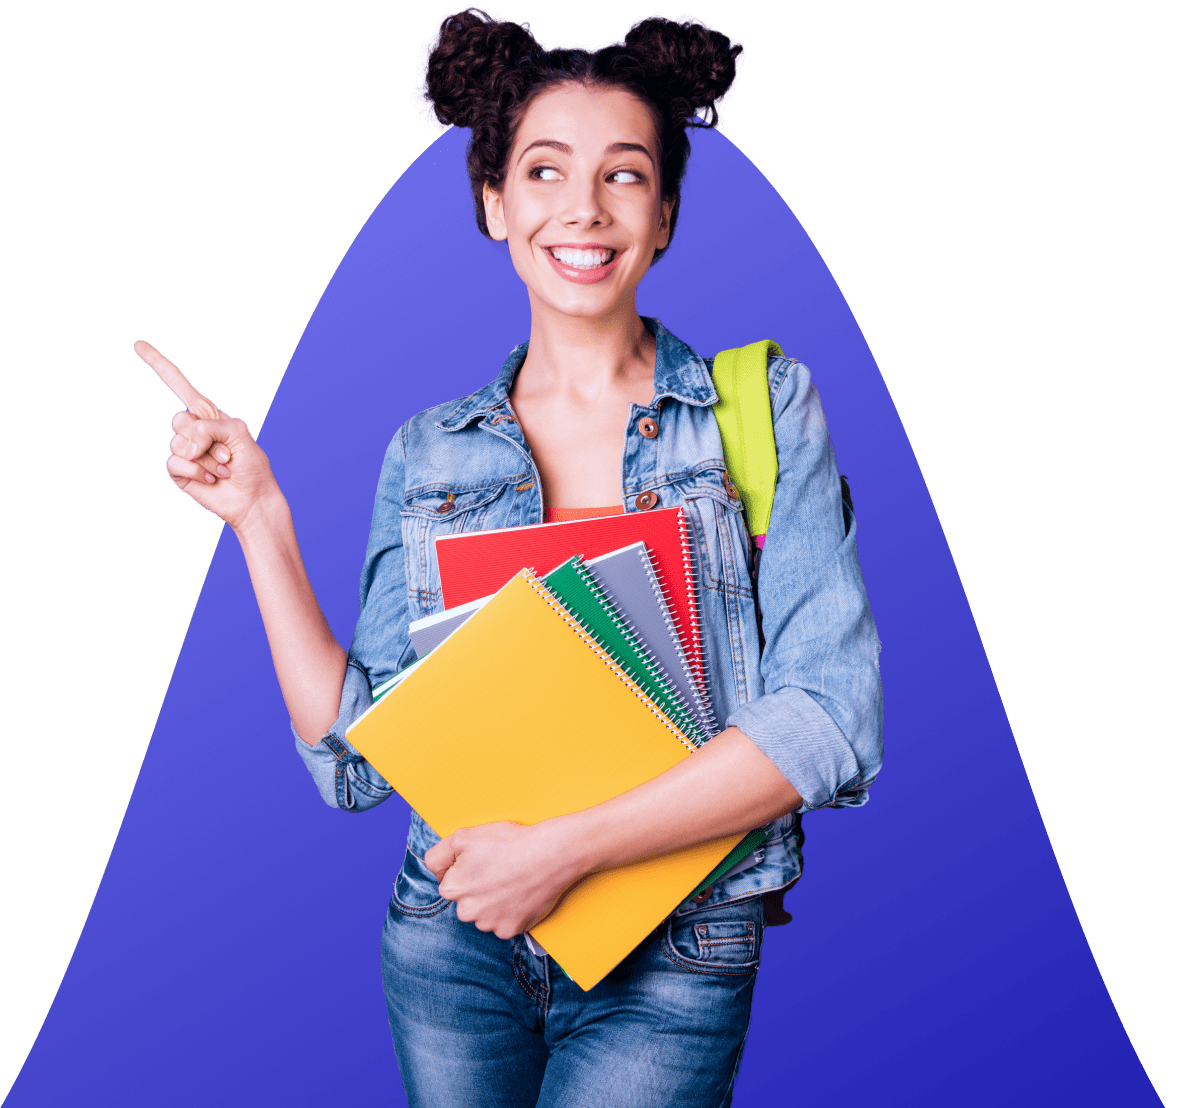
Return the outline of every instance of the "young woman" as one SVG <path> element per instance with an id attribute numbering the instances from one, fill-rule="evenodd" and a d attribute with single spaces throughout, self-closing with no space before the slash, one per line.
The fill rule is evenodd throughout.
<path id="1" fill-rule="evenodd" d="M 371 702 L 371 689 L 414 659 L 407 624 L 441 608 L 433 538 L 451 532 L 684 504 L 696 544 L 710 695 L 723 731 L 672 770 L 604 804 L 532 826 L 503 823 L 462 829 L 442 841 L 416 814 L 383 931 L 385 997 L 401 1075 L 414 1106 L 720 1105 L 729 1103 L 747 1026 L 767 901 L 800 876 L 801 811 L 862 803 L 881 759 L 877 641 L 856 558 L 854 520 L 844 500 L 819 401 L 804 365 L 778 356 L 767 365 L 781 473 L 758 580 L 764 647 L 760 649 L 748 538 L 737 493 L 725 472 L 708 363 L 656 321 L 637 316 L 635 288 L 672 239 L 689 145 L 686 134 L 730 87 L 740 47 L 698 25 L 646 20 L 617 45 L 597 52 L 543 50 L 525 29 L 469 10 L 446 21 L 428 67 L 428 93 L 441 122 L 472 128 L 468 165 L 479 227 L 506 243 L 531 304 L 531 333 L 490 384 L 473 394 L 418 414 L 398 430 L 384 458 L 361 585 L 362 613 L 348 654 L 332 638 L 302 566 L 289 511 L 265 457 L 241 422 L 225 416 L 146 343 L 137 348 L 188 406 L 175 419 L 168 470 L 180 487 L 235 528 L 247 560 L 300 751 L 328 804 L 354 812 L 374 807 L 393 790 L 345 739 L 345 729 Z M 607 978 L 586 994 L 524 938 L 570 884 L 598 869 L 766 825 L 772 832 L 752 861 L 675 913 Z"/>

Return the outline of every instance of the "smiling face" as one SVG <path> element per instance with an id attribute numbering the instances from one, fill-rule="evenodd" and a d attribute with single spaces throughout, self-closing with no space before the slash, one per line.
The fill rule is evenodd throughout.
<path id="1" fill-rule="evenodd" d="M 530 291 L 533 311 L 546 309 L 564 315 L 601 318 L 622 311 L 632 312 L 636 287 L 651 264 L 655 251 L 668 245 L 672 202 L 661 199 L 656 129 L 648 106 L 629 92 L 615 88 L 591 88 L 578 84 L 563 84 L 541 94 L 528 106 L 517 130 L 501 193 L 483 186 L 487 225 L 493 239 L 507 239 L 515 269 Z"/>

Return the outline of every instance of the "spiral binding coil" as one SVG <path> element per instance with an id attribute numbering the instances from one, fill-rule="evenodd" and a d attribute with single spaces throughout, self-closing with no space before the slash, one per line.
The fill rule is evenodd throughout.
<path id="1" fill-rule="evenodd" d="M 698 748 L 677 725 L 666 715 L 630 675 L 623 665 L 617 662 L 601 644 L 587 631 L 530 570 L 525 569 L 520 572 L 528 585 L 547 603 L 552 607 L 590 649 L 603 660 L 606 664 L 655 716 L 682 744 L 692 751 Z"/>
<path id="2" fill-rule="evenodd" d="M 698 632 L 699 624 L 697 598 L 695 584 L 698 568 L 688 522 L 685 511 L 680 513 L 677 520 L 683 557 L 688 570 L 685 577 L 692 643 L 701 667 L 703 662 L 703 648 L 702 637 Z M 701 680 L 703 671 L 700 669 Z"/>
<path id="3" fill-rule="evenodd" d="M 651 582 L 655 586 L 654 591 L 665 620 L 672 633 L 671 638 L 683 669 L 691 684 L 694 699 L 705 728 L 711 736 L 718 733 L 718 727 L 705 683 L 705 669 L 689 656 L 683 646 L 683 638 L 680 619 L 667 600 L 667 591 L 662 571 L 655 553 L 647 548 L 644 559 Z M 701 636 L 696 635 L 695 640 L 701 656 Z"/>
<path id="4" fill-rule="evenodd" d="M 696 582 L 699 576 L 699 568 L 696 553 L 696 544 L 691 541 L 691 526 L 686 512 L 684 510 L 678 517 L 681 544 L 687 569 L 686 582 L 694 644 L 697 653 L 699 686 L 705 690 L 707 673 L 709 664 L 705 639 L 699 630 L 701 623 L 699 615 Z"/>

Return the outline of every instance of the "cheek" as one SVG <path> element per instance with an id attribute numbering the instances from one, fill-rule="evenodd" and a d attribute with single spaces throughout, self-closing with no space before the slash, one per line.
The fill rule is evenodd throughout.
<path id="1" fill-rule="evenodd" d="M 536 264 L 526 243 L 508 236 L 507 243 L 513 267 L 517 276 L 529 286 L 532 282 L 532 276 L 536 270 Z"/>
<path id="2" fill-rule="evenodd" d="M 631 225 L 636 231 L 635 237 L 651 252 L 658 247 L 658 241 L 663 234 L 661 208 L 659 203 L 652 204 L 647 201 L 638 206 L 636 204 Z"/>
<path id="3" fill-rule="evenodd" d="M 632 205 L 633 218 L 636 226 L 639 222 L 647 234 L 657 233 L 661 220 L 661 202 L 646 194 L 639 199 L 635 199 Z"/>
<path id="4" fill-rule="evenodd" d="M 507 222 L 507 244 L 514 268 L 518 276 L 526 283 L 530 285 L 535 277 L 538 277 L 542 261 L 538 256 L 538 251 L 535 244 L 537 236 L 544 227 L 544 220 L 528 204 L 513 209 Z"/>
<path id="5" fill-rule="evenodd" d="M 517 249 L 522 250 L 531 248 L 531 241 L 543 228 L 548 221 L 550 214 L 539 199 L 524 193 L 505 198 L 504 212 L 509 242 L 513 251 Z"/>

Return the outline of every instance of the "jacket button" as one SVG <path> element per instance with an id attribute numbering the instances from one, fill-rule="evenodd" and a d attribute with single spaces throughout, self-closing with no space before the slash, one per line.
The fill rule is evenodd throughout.
<path id="1" fill-rule="evenodd" d="M 447 513 L 453 510 L 455 506 L 453 500 L 448 500 L 439 504 L 436 510 L 440 513 Z"/>
<path id="2" fill-rule="evenodd" d="M 691 899 L 694 903 L 701 904 L 709 900 L 713 893 L 713 886 L 707 886 Z"/>
<path id="3" fill-rule="evenodd" d="M 724 479 L 724 487 L 730 498 L 738 500 L 741 497 L 739 491 L 731 480 L 729 475 L 725 472 Z"/>
<path id="4" fill-rule="evenodd" d="M 657 437 L 659 430 L 659 426 L 656 420 L 648 416 L 641 418 L 638 423 L 638 430 L 642 436 L 651 439 Z"/>
<path id="5" fill-rule="evenodd" d="M 635 500 L 636 507 L 640 510 L 650 510 L 657 506 L 659 499 L 658 494 L 653 491 L 647 491 L 638 495 Z"/>

